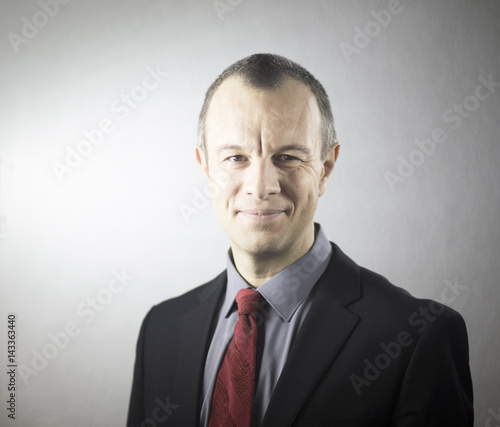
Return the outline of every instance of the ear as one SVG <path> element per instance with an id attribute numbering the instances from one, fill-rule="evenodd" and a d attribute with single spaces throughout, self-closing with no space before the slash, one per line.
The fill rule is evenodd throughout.
<path id="1" fill-rule="evenodd" d="M 200 166 L 201 167 L 203 172 L 207 178 L 210 178 L 209 169 L 205 153 L 201 147 L 197 145 L 195 148 L 195 157 L 196 161 Z"/>
<path id="2" fill-rule="evenodd" d="M 338 157 L 340 149 L 340 145 L 337 141 L 332 148 L 328 152 L 323 162 L 321 174 L 319 184 L 319 196 L 323 195 L 326 190 L 326 183 L 328 178 L 332 172 L 336 161 Z"/>

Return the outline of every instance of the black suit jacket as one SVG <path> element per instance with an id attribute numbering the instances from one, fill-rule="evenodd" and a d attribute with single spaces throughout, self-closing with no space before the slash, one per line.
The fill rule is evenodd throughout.
<path id="1" fill-rule="evenodd" d="M 468 359 L 468 340 L 464 321 L 456 311 L 429 300 L 416 299 L 403 290 L 392 285 L 384 278 L 355 264 L 333 243 L 333 254 L 325 272 L 313 288 L 313 302 L 292 347 L 262 422 L 265 427 L 294 426 L 473 426 L 472 387 Z M 163 425 L 188 427 L 198 425 L 202 399 L 201 393 L 205 360 L 214 328 L 216 316 L 223 299 L 227 278 L 225 271 L 213 280 L 183 295 L 154 306 L 144 320 L 138 340 L 136 362 L 128 418 L 128 426 Z"/>

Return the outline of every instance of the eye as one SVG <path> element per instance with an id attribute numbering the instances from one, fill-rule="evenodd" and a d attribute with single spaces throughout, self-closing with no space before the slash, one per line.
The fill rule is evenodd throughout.
<path id="1" fill-rule="evenodd" d="M 282 154 L 277 157 L 276 160 L 285 163 L 294 163 L 301 162 L 299 161 L 301 160 L 294 156 L 286 154 Z"/>
<path id="2" fill-rule="evenodd" d="M 237 163 L 242 162 L 244 159 L 245 158 L 241 155 L 235 155 L 227 158 L 230 162 Z"/>

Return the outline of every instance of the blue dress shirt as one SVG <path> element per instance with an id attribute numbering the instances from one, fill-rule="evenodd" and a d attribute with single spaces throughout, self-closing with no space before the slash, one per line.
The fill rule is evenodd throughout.
<path id="1" fill-rule="evenodd" d="M 317 233 L 312 248 L 298 260 L 271 278 L 257 289 L 265 300 L 261 305 L 257 319 L 258 329 L 257 356 L 257 378 L 253 414 L 253 425 L 258 425 L 262 420 L 297 333 L 308 312 L 312 299 L 310 295 L 313 287 L 327 267 L 332 251 L 331 245 L 319 224 L 315 224 Z M 235 267 L 229 249 L 227 261 L 227 284 L 225 297 L 219 313 L 218 319 L 206 359 L 203 383 L 203 401 L 199 425 L 207 427 L 209 422 L 213 392 L 217 375 L 228 345 L 234 334 L 234 328 L 238 318 L 235 296 L 241 288 L 252 288 L 241 276 Z"/>

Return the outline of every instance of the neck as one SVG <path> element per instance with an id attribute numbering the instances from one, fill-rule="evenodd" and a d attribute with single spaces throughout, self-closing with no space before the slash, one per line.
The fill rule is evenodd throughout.
<path id="1" fill-rule="evenodd" d="M 311 231 L 293 245 L 280 252 L 275 252 L 249 253 L 234 245 L 231 246 L 232 253 L 235 266 L 240 274 L 245 280 L 248 283 L 255 288 L 257 288 L 287 267 L 299 259 L 309 251 L 315 242 L 316 231 L 313 223 Z"/>

